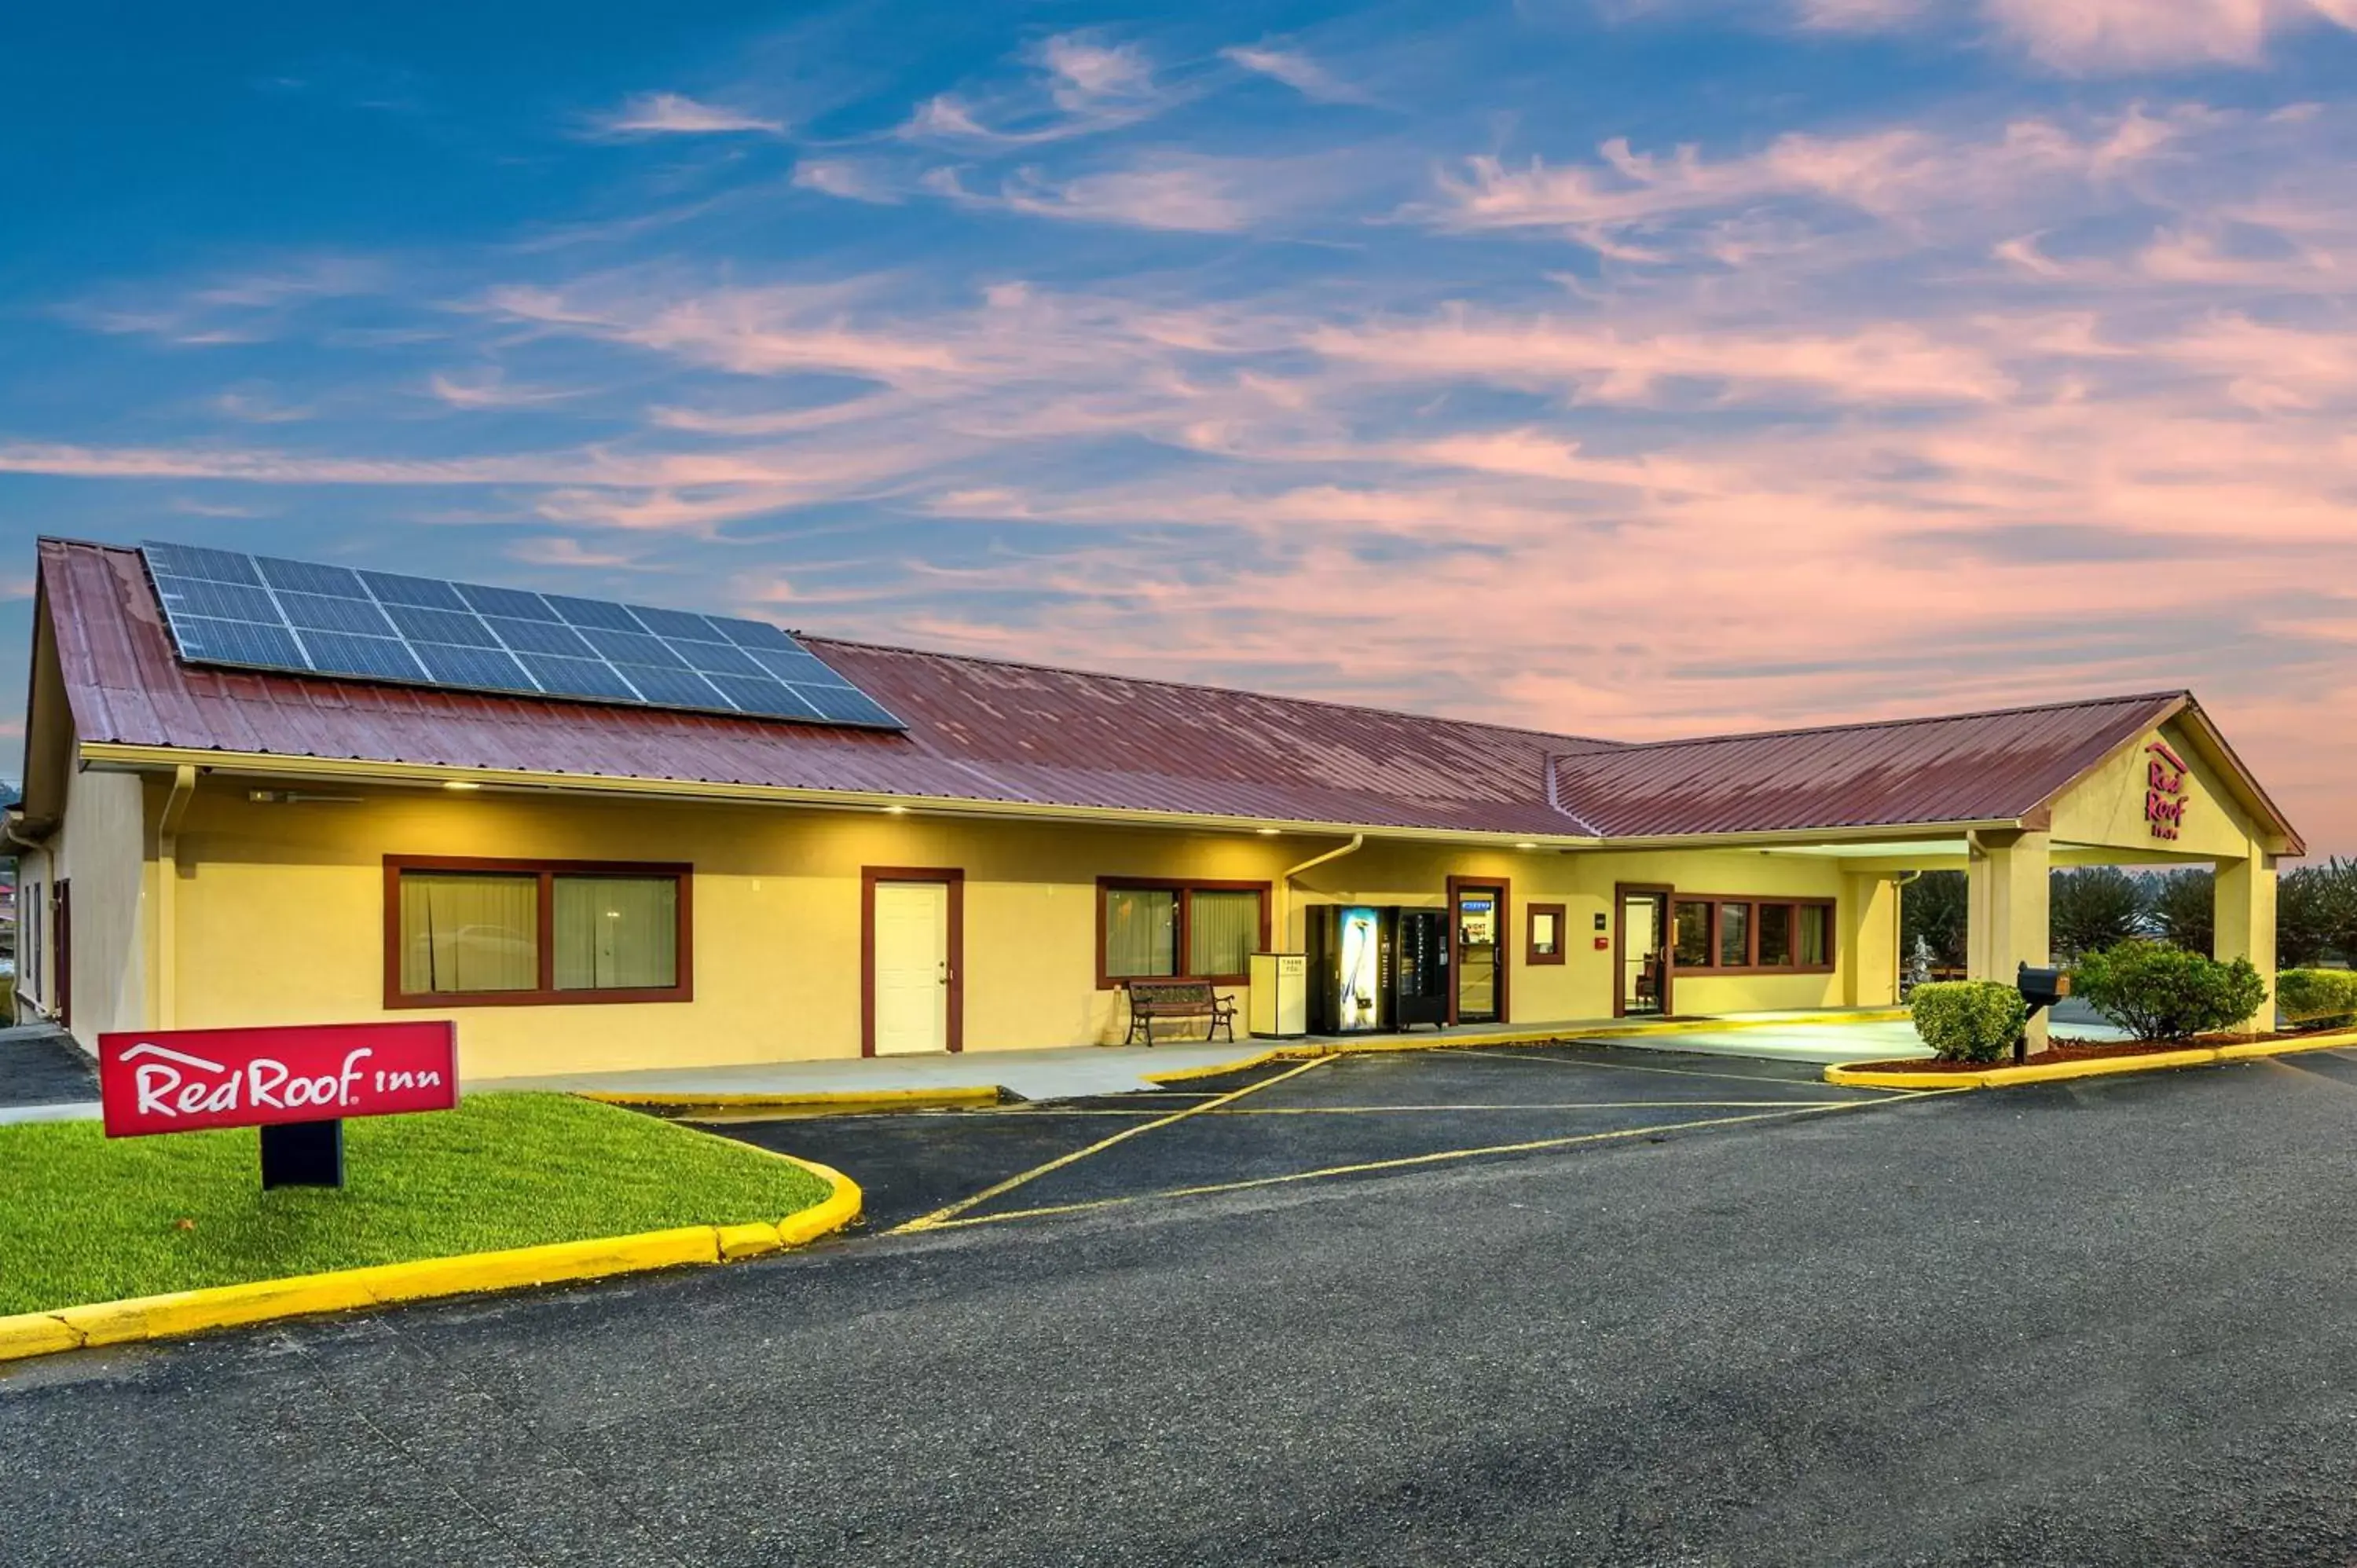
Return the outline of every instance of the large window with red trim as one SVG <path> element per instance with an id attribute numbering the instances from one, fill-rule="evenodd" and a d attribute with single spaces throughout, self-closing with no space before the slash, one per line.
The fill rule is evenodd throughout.
<path id="1" fill-rule="evenodd" d="M 1835 968 L 1833 900 L 1699 895 L 1681 892 L 1674 898 L 1674 962 L 1680 971 L 1746 974 L 1828 972 Z"/>
<path id="2" fill-rule="evenodd" d="M 626 863 L 554 862 L 395 856 L 385 861 L 385 1004 L 388 1007 L 683 1001 L 692 997 L 691 870 L 685 865 Z"/>
<path id="3" fill-rule="evenodd" d="M 1131 978 L 1187 978 L 1234 984 L 1244 983 L 1251 952 L 1266 950 L 1269 940 L 1269 884 L 1254 882 L 1106 878 L 1098 881 L 1098 983 L 1101 988 L 1113 988 Z"/>

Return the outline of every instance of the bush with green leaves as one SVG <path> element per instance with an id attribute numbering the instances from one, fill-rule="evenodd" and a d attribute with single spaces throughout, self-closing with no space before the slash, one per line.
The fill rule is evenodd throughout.
<path id="1" fill-rule="evenodd" d="M 2072 971 L 2072 992 L 2115 1025 L 2143 1040 L 2179 1041 L 2231 1027 L 2250 1018 L 2266 1001 L 2266 982 L 2246 958 L 2222 962 L 2165 942 L 2134 940 L 2082 958 Z"/>
<path id="2" fill-rule="evenodd" d="M 2357 1019 L 2357 972 L 2296 968 L 2284 971 L 2277 976 L 2277 998 L 2280 1015 L 2286 1023 L 2315 1023 Z"/>
<path id="3" fill-rule="evenodd" d="M 2017 987 L 1995 982 L 1969 981 L 1921 984 L 1910 994 L 1910 1009 L 1917 1033 L 1942 1060 L 1991 1063 L 2008 1052 L 2023 1034 L 2028 1019 L 2028 1009 Z"/>

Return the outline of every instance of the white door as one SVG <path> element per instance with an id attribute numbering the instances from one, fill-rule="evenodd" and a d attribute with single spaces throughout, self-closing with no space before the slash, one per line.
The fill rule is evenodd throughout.
<path id="1" fill-rule="evenodd" d="M 949 888 L 943 882 L 877 882 L 874 905 L 875 1052 L 879 1056 L 947 1051 L 949 1008 L 951 980 L 948 933 Z"/>

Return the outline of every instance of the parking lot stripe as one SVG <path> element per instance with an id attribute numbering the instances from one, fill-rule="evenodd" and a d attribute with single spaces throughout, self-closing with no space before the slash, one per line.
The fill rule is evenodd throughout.
<path id="1" fill-rule="evenodd" d="M 1095 1143 L 1056 1158 L 896 1228 L 893 1233 L 925 1230 L 955 1222 L 956 1216 L 1048 1174 L 1068 1166 L 1143 1133 L 1212 1111 L 1255 1092 L 1282 1083 L 1340 1058 L 1321 1057 L 1207 1101 L 1192 1105 L 1156 1120 L 1128 1127 Z"/>
<path id="2" fill-rule="evenodd" d="M 1619 1072 L 1641 1072 L 1727 1079 L 1753 1083 L 1791 1081 L 1757 1074 L 1746 1074 L 1633 1064 L 1620 1061 L 1592 1061 L 1580 1058 L 1526 1055 L 1518 1053 L 1468 1048 L 1460 1052 L 1463 1056 L 1537 1065 L 1588 1069 Z"/>
<path id="3" fill-rule="evenodd" d="M 974 1217 L 928 1219 L 931 1223 L 911 1222 L 899 1230 L 973 1227 L 1006 1221 L 1084 1212 L 1154 1199 L 1170 1199 L 1212 1195 L 1489 1156 L 1549 1151 L 1571 1146 L 1769 1120 L 1782 1115 L 1818 1115 L 1960 1091 L 1956 1090 L 1899 1091 L 1880 1098 L 1812 1105 L 1791 1111 L 1760 1112 L 1498 1145 L 1453 1150 L 1257 1178 L 1135 1194 Z M 969 1208 L 993 1195 L 985 1194 L 955 1208 Z"/>
<path id="4" fill-rule="evenodd" d="M 1523 1112 L 1636 1109 L 1803 1109 L 1857 1103 L 1847 1099 L 1836 1101 L 1801 1101 L 1770 1100 L 1709 1101 L 1623 1101 L 1595 1102 L 1554 1102 L 1535 1104 L 1441 1104 L 1288 1107 L 1242 1106 L 1215 1112 L 1222 1116 L 1363 1115 L 1415 1112 Z"/>

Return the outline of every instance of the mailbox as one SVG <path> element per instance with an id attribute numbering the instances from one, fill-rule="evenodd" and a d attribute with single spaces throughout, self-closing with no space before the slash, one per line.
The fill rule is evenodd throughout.
<path id="1" fill-rule="evenodd" d="M 2033 968 L 2024 962 L 2018 967 L 2018 988 L 2032 1015 L 2071 993 L 2071 979 L 2068 972 L 2059 967 Z"/>

